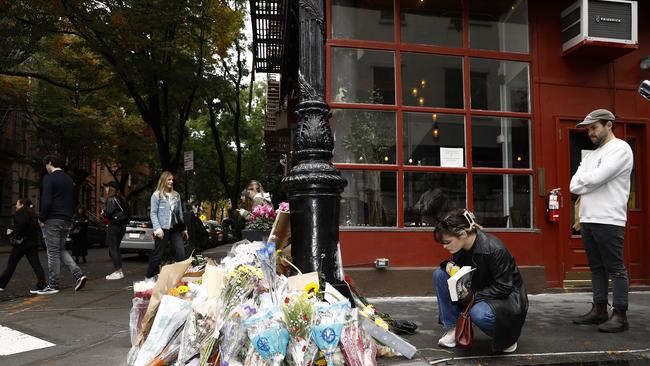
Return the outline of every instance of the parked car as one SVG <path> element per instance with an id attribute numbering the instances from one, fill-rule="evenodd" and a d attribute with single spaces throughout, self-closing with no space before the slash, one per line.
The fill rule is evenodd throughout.
<path id="1" fill-rule="evenodd" d="M 155 246 L 153 232 L 153 226 L 149 217 L 132 217 L 127 225 L 125 234 L 120 245 L 120 253 L 130 253 L 147 254 L 153 250 Z"/>
<path id="2" fill-rule="evenodd" d="M 205 221 L 203 224 L 206 229 L 208 233 L 208 239 L 210 247 L 215 247 L 224 243 L 225 237 L 224 231 L 221 225 L 214 221 Z"/>
<path id="3" fill-rule="evenodd" d="M 93 217 L 89 217 L 89 220 L 87 230 L 88 248 L 94 245 L 105 246 L 105 242 L 107 227 L 103 222 L 98 221 Z M 69 233 L 66 239 L 66 249 L 72 246 L 72 240 Z"/>

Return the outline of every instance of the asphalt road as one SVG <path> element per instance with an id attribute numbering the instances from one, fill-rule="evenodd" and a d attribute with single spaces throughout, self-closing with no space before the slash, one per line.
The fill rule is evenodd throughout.
<path id="1" fill-rule="evenodd" d="M 27 292 L 35 280 L 27 261 L 23 260 L 5 292 L 0 293 L 0 341 L 7 328 L 50 342 L 53 346 L 3 356 L 11 343 L 23 346 L 30 342 L 13 339 L 0 345 L 0 366 L 37 365 L 83 365 L 104 366 L 125 365 L 127 353 L 130 347 L 129 322 L 133 282 L 144 278 L 147 263 L 145 258 L 127 256 L 124 261 L 125 279 L 107 282 L 103 277 L 113 270 L 106 248 L 95 248 L 90 250 L 87 264 L 80 265 L 90 280 L 82 291 L 74 292 L 72 277 L 67 269 L 62 268 L 62 290 L 59 294 L 35 297 Z M 536 365 L 540 364 L 621 365 L 650 365 L 650 291 L 631 292 L 629 313 L 630 331 L 617 334 L 598 333 L 593 326 L 574 326 L 569 319 L 584 312 L 587 308 L 590 297 L 588 293 L 566 293 L 531 295 L 529 313 L 516 354 L 506 356 L 491 353 L 489 339 L 479 331 L 475 330 L 474 346 L 470 349 L 445 349 L 435 344 L 442 333 L 436 321 L 437 314 L 435 298 L 384 298 L 370 299 L 380 310 L 391 314 L 394 318 L 414 321 L 419 327 L 417 333 L 405 338 L 419 350 L 412 361 L 402 357 L 378 359 L 378 365 L 421 365 L 438 364 L 471 365 Z M 217 258 L 226 252 L 227 247 L 219 247 L 215 252 Z M 0 253 L 0 265 L 4 268 L 8 255 Z M 45 255 L 41 252 L 42 262 L 46 267 Z"/>

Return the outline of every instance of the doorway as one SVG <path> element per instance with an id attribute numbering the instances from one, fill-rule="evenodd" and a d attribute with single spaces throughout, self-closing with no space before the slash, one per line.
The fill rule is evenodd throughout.
<path id="1" fill-rule="evenodd" d="M 583 157 L 597 148 L 589 139 L 584 129 L 575 127 L 576 121 L 572 120 L 561 120 L 559 128 L 560 136 L 558 154 L 558 177 L 563 198 L 559 231 L 559 241 L 562 258 L 563 284 L 565 288 L 582 287 L 590 287 L 591 276 L 579 229 L 575 225 L 575 203 L 578 197 L 570 193 L 569 186 L 571 178 L 576 171 Z M 645 182 L 645 171 L 637 169 L 642 166 L 638 160 L 645 161 L 645 125 L 633 123 L 617 123 L 615 131 L 616 137 L 625 140 L 631 147 L 634 157 L 634 164 L 631 176 L 631 185 L 624 248 L 624 257 L 631 283 L 646 283 L 648 279 L 645 267 L 649 264 L 644 246 L 645 240 L 648 236 L 647 226 L 643 225 L 647 212 L 646 202 L 647 188 Z"/>

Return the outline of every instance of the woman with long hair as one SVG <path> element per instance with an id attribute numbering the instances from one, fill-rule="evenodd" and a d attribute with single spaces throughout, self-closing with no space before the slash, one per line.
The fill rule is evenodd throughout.
<path id="1" fill-rule="evenodd" d="M 70 232 L 70 236 L 72 240 L 72 255 L 75 259 L 75 262 L 79 263 L 80 256 L 86 264 L 86 257 L 88 254 L 88 243 L 87 232 L 89 221 L 86 209 L 83 205 L 79 205 L 76 209 L 73 218 L 73 224 Z"/>
<path id="2" fill-rule="evenodd" d="M 25 198 L 21 198 L 16 201 L 16 212 L 14 216 L 14 229 L 12 233 L 13 243 L 12 248 L 6 268 L 0 276 L 0 291 L 4 291 L 15 270 L 17 265 L 22 257 L 26 256 L 37 278 L 36 288 L 29 292 L 35 294 L 46 287 L 46 281 L 44 271 L 38 256 L 38 240 L 37 235 L 39 227 L 37 216 L 32 206 L 31 200 Z"/>
<path id="3" fill-rule="evenodd" d="M 154 231 L 154 237 L 155 245 L 153 253 L 150 256 L 146 277 L 149 278 L 156 276 L 159 272 L 160 263 L 167 243 L 171 243 L 173 255 L 176 261 L 181 261 L 185 259 L 184 242 L 187 238 L 187 233 L 183 219 L 183 209 L 180 194 L 173 189 L 174 177 L 172 173 L 164 170 L 159 178 L 157 186 L 151 197 L 150 215 Z"/>
<path id="4" fill-rule="evenodd" d="M 526 318 L 528 307 L 527 292 L 515 260 L 503 243 L 493 235 L 483 232 L 481 228 L 475 221 L 474 215 L 466 209 L 456 209 L 445 215 L 436 225 L 434 231 L 434 239 L 453 255 L 451 261 L 443 261 L 434 273 L 434 283 L 438 300 L 439 314 L 439 321 L 446 330 L 438 342 L 439 347 L 456 347 L 455 327 L 460 313 L 474 301 L 469 312 L 473 323 L 487 335 L 492 338 L 492 349 L 496 352 L 514 352 Z M 471 266 L 474 270 L 467 275 L 469 280 L 460 290 L 457 302 L 452 302 L 447 281 L 455 270 L 464 266 Z"/>
<path id="5" fill-rule="evenodd" d="M 116 182 L 111 180 L 105 188 L 106 192 L 106 206 L 105 213 L 109 222 L 106 237 L 106 244 L 109 249 L 109 252 L 113 261 L 114 271 L 105 277 L 108 280 L 118 280 L 124 278 L 122 267 L 122 259 L 120 249 L 120 243 L 126 231 L 126 227 L 130 218 L 130 212 L 125 198 L 120 193 L 120 185 Z"/>

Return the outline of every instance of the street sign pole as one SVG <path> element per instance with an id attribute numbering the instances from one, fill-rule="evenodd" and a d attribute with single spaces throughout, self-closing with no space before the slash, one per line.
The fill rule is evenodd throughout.
<path id="1" fill-rule="evenodd" d="M 189 204 L 189 200 L 188 177 L 188 171 L 195 169 L 194 168 L 194 156 L 193 151 L 185 151 L 184 154 L 184 169 L 185 177 L 184 181 L 185 185 L 185 199 Z M 187 204 L 186 207 L 187 209 Z"/>

